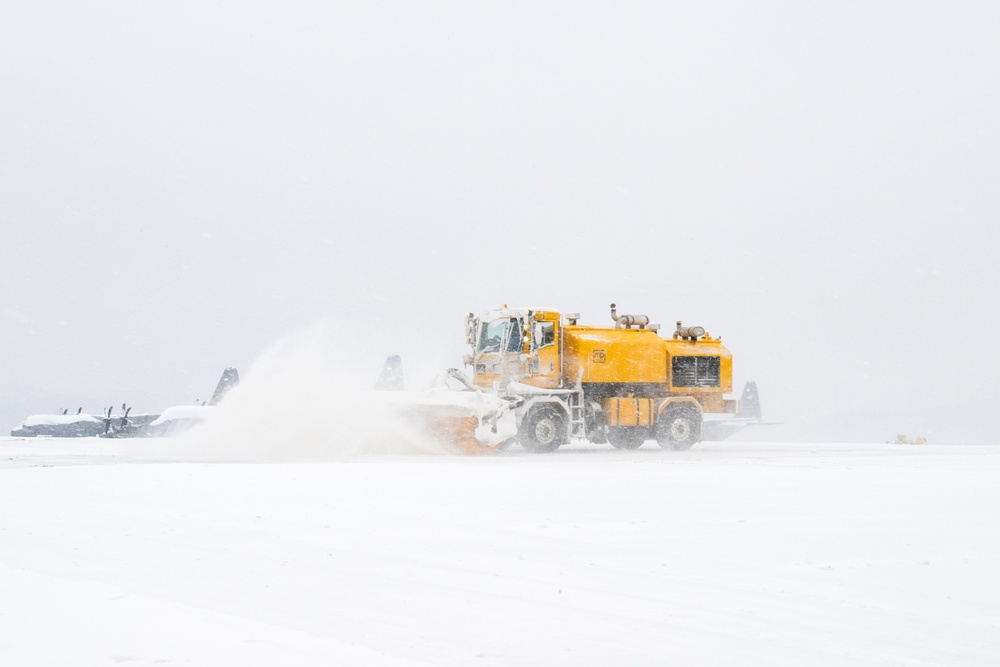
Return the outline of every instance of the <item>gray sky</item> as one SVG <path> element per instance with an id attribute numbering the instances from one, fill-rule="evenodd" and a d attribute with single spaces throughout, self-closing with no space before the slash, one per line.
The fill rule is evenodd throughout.
<path id="1" fill-rule="evenodd" d="M 123 400 L 146 412 L 208 396 L 224 366 L 245 368 L 282 335 L 325 322 L 342 342 L 345 368 L 371 368 L 372 381 L 387 353 L 401 353 L 413 379 L 462 362 L 462 313 L 507 304 L 580 311 L 587 323 L 609 322 L 608 303 L 671 327 L 678 318 L 721 336 L 734 353 L 737 382 L 758 379 L 768 417 L 788 422 L 767 432 L 776 438 L 877 439 L 921 433 L 935 441 L 997 441 L 990 419 L 1000 362 L 991 335 L 999 328 L 996 214 L 1000 208 L 1000 6 L 986 2 L 529 3 L 39 2 L 0 7 L 0 206 L 4 274 L 0 289 L 0 427 L 7 431 L 29 414 L 82 405 L 90 412 Z"/>

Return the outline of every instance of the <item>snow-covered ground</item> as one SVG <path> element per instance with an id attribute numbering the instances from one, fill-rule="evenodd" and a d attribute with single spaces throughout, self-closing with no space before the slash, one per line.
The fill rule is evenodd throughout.
<path id="1" fill-rule="evenodd" d="M 200 462 L 178 441 L 36 440 L 0 439 L 0 665 L 539 665 L 1000 665 L 1000 447 L 734 443 L 702 443 L 686 453 L 663 452 L 650 443 L 633 453 L 578 446 L 547 455 L 525 455 L 518 449 L 494 457 L 400 454 L 334 456 L 300 462 Z"/>

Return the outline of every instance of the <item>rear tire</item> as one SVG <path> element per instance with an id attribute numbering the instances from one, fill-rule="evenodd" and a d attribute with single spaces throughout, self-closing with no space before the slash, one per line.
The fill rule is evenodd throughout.
<path id="1" fill-rule="evenodd" d="M 644 427 L 608 427 L 607 436 L 608 442 L 617 449 L 628 450 L 633 450 L 638 448 L 647 440 L 648 430 Z"/>
<path id="2" fill-rule="evenodd" d="M 656 438 L 659 445 L 664 449 L 677 451 L 690 449 L 697 442 L 701 440 L 701 415 L 695 409 L 687 407 L 671 407 L 663 411 L 658 418 L 656 426 Z"/>
<path id="3" fill-rule="evenodd" d="M 567 440 L 566 422 L 565 417 L 555 408 L 547 406 L 541 406 L 531 410 L 524 421 L 518 438 L 525 450 L 534 453 L 548 453 L 554 451 Z"/>

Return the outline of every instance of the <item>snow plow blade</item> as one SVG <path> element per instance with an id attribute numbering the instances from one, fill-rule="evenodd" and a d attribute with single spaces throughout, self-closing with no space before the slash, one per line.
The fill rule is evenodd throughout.
<path id="1" fill-rule="evenodd" d="M 475 435 L 480 426 L 480 419 L 475 416 L 453 415 L 439 409 L 420 408 L 409 413 L 414 417 L 414 422 L 427 436 L 446 447 L 449 452 L 473 455 L 487 455 L 496 453 L 499 449 L 486 443 L 480 442 Z"/>
<path id="2" fill-rule="evenodd" d="M 398 356 L 393 355 L 388 358 L 375 387 L 383 400 L 391 405 L 391 411 L 403 424 L 444 447 L 446 451 L 471 455 L 489 455 L 504 449 L 512 440 L 517 431 L 510 400 L 478 389 L 457 369 L 449 369 L 440 376 L 433 389 L 426 392 L 404 391 L 401 362 Z"/>
<path id="3" fill-rule="evenodd" d="M 441 445 L 449 452 L 473 455 L 484 455 L 493 454 L 504 448 L 508 439 L 502 435 L 507 431 L 498 428 L 494 433 L 492 421 L 497 412 L 496 406 L 500 403 L 500 412 L 504 407 L 501 401 L 495 401 L 491 395 L 476 392 L 443 391 L 426 393 L 406 392 L 391 392 L 397 415 L 403 423 L 419 432 L 423 436 Z"/>
<path id="4" fill-rule="evenodd" d="M 476 417 L 438 417 L 430 416 L 428 420 L 427 428 L 435 437 L 457 451 L 468 454 L 477 455 L 494 454 L 497 450 L 479 442 L 476 438 L 476 430 L 480 424 Z"/>

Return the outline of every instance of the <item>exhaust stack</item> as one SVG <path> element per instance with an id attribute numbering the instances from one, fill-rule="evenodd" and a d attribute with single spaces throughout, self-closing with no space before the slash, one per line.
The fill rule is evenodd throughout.
<path id="1" fill-rule="evenodd" d="M 616 322 L 616 328 L 630 328 L 635 325 L 640 329 L 644 329 L 650 322 L 649 317 L 644 315 L 617 315 L 616 310 L 616 304 L 612 303 L 610 306 L 612 319 Z"/>
<path id="2" fill-rule="evenodd" d="M 689 327 L 683 327 L 681 321 L 677 321 L 677 327 L 673 336 L 676 340 L 677 338 L 691 340 L 696 340 L 705 334 L 705 329 L 699 326 Z"/>

